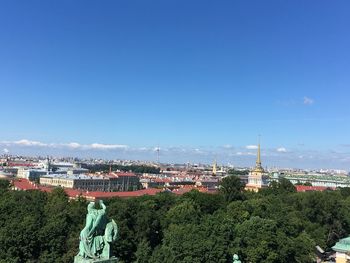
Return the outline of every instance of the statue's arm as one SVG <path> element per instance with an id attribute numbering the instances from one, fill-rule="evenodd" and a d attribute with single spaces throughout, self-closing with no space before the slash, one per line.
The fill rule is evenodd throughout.
<path id="1" fill-rule="evenodd" d="M 99 203 L 102 209 L 105 210 L 106 210 L 106 206 L 105 205 L 103 202 L 103 200 L 100 200 Z"/>
<path id="2" fill-rule="evenodd" d="M 114 231 L 113 241 L 115 241 L 117 239 L 118 233 L 118 227 L 114 220 L 113 219 Z"/>

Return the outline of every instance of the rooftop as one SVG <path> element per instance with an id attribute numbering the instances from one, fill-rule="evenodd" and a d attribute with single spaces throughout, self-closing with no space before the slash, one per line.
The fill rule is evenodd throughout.
<path id="1" fill-rule="evenodd" d="M 164 191 L 160 189 L 151 188 L 147 189 L 133 191 L 117 192 L 113 192 L 91 191 L 93 192 L 79 190 L 75 189 L 64 189 L 67 195 L 71 198 L 76 198 L 80 196 L 84 197 L 87 199 L 105 199 L 115 197 L 136 197 L 146 195 L 154 195 L 158 193 Z M 26 179 L 21 179 L 17 180 L 13 180 L 12 182 L 16 190 L 38 190 L 46 192 L 50 192 L 55 188 L 51 187 L 46 187 L 32 183 Z"/>

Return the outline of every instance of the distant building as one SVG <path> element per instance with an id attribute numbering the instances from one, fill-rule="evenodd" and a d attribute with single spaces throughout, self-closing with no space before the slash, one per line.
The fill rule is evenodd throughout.
<path id="1" fill-rule="evenodd" d="M 40 177 L 47 174 L 47 171 L 42 169 L 28 169 L 24 167 L 19 167 L 17 171 L 17 177 L 20 178 L 29 179 L 27 180 L 32 181 L 39 180 Z"/>
<path id="2" fill-rule="evenodd" d="M 248 178 L 248 183 L 245 188 L 247 189 L 245 190 L 257 191 L 260 189 L 268 186 L 268 176 L 266 172 L 264 170 L 261 164 L 261 163 L 261 162 L 260 141 L 258 145 L 257 156 L 256 165 L 254 169 L 249 173 Z"/>
<path id="3" fill-rule="evenodd" d="M 171 179 L 167 178 L 142 178 L 144 179 L 140 179 L 140 183 L 142 184 L 143 188 L 147 189 L 148 188 L 159 188 L 168 187 L 171 182 L 172 182 Z"/>
<path id="4" fill-rule="evenodd" d="M 294 184 L 301 184 L 310 183 L 313 185 L 311 186 L 322 187 L 336 188 L 343 187 L 350 187 L 350 178 L 348 177 L 338 176 L 334 176 L 318 174 L 290 174 L 282 176 L 284 177 Z"/>
<path id="5" fill-rule="evenodd" d="M 70 199 L 75 199 L 79 197 L 83 197 L 90 201 L 94 201 L 98 200 L 111 198 L 115 197 L 128 198 L 141 196 L 146 195 L 154 195 L 164 190 L 151 188 L 147 189 L 132 191 L 119 191 L 115 192 L 97 191 L 86 191 L 77 189 L 65 188 L 64 190 Z M 16 180 L 12 180 L 13 187 L 11 188 L 14 190 L 38 190 L 46 192 L 51 192 L 53 189 L 53 187 L 48 187 L 36 184 L 25 179 L 18 179 Z"/>
<path id="6" fill-rule="evenodd" d="M 0 170 L 0 179 L 8 179 L 13 178 L 12 174 L 10 173 L 8 173 L 2 170 Z"/>
<path id="7" fill-rule="evenodd" d="M 219 183 L 219 179 L 216 177 L 205 177 L 198 180 L 195 185 L 198 187 L 203 187 L 210 190 L 214 190 L 218 189 Z"/>
<path id="8" fill-rule="evenodd" d="M 74 164 L 69 162 L 55 162 L 47 164 L 49 165 L 51 169 L 64 169 L 73 168 L 74 166 Z"/>
<path id="9" fill-rule="evenodd" d="M 83 168 L 71 168 L 66 171 L 68 175 L 77 174 L 84 174 L 89 172 L 89 169 Z"/>
<path id="10" fill-rule="evenodd" d="M 109 192 L 116 191 L 129 191 L 138 190 L 140 186 L 140 182 L 139 177 L 132 173 L 111 173 L 97 176 L 85 174 L 75 175 L 49 174 L 40 178 L 40 184 L 50 186 L 60 186 L 65 188 L 69 188 L 90 191 L 105 191 Z"/>
<path id="11" fill-rule="evenodd" d="M 52 173 L 53 174 L 65 176 L 63 175 L 71 175 L 84 174 L 88 172 L 88 169 L 80 168 L 67 168 L 59 169 L 55 170 L 55 172 L 48 171 L 48 169 L 36 169 L 24 167 L 18 167 L 17 170 L 17 177 L 27 179 L 31 181 L 39 180 L 42 176 L 45 176 Z"/>

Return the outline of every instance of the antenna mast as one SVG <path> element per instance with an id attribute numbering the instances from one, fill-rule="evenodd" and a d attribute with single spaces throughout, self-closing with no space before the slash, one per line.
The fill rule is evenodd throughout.
<path id="1" fill-rule="evenodd" d="M 159 145 L 158 144 L 157 151 L 157 163 L 159 166 L 159 161 L 160 149 Z"/>

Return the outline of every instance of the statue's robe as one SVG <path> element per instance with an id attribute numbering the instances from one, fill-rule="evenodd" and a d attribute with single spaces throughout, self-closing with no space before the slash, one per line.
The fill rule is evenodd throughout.
<path id="1" fill-rule="evenodd" d="M 104 223 L 105 210 L 99 210 L 93 209 L 86 215 L 86 224 L 84 228 L 80 234 L 79 255 L 85 258 L 98 258 L 99 252 L 103 250 L 104 244 L 103 230 L 105 226 L 103 225 Z"/>

